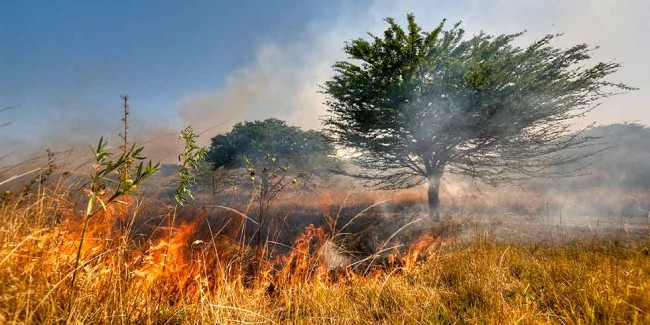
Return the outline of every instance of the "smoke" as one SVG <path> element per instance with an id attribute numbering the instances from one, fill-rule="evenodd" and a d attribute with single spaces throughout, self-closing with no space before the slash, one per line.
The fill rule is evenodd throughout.
<path id="1" fill-rule="evenodd" d="M 320 128 L 319 116 L 325 114 L 324 98 L 319 92 L 319 85 L 323 83 L 329 75 L 329 67 L 330 61 L 326 54 L 310 53 L 309 49 L 322 46 L 323 40 L 316 40 L 312 42 L 299 43 L 284 47 L 274 44 L 265 45 L 260 48 L 253 63 L 236 71 L 228 77 L 224 88 L 216 91 L 190 95 L 180 100 L 178 111 L 183 121 L 199 130 L 207 130 L 215 126 L 221 126 L 216 131 L 224 131 L 237 122 L 264 119 L 274 117 L 287 121 L 291 125 L 298 125 L 308 129 Z"/>
<path id="2" fill-rule="evenodd" d="M 105 139 L 114 152 L 122 142 L 118 135 L 123 132 L 123 109 L 120 94 L 108 89 L 127 89 L 136 87 L 129 84 L 121 85 L 121 81 L 108 65 L 79 65 L 76 71 L 67 71 L 62 77 L 62 85 L 51 85 L 58 92 L 46 94 L 47 102 L 35 102 L 28 99 L 12 99 L 16 101 L 26 100 L 26 103 L 7 111 L 0 112 L 0 123 L 5 122 L 11 123 L 0 129 L 0 153 L 4 155 L 0 162 L 0 169 L 30 160 L 30 165 L 38 165 L 44 163 L 45 150 L 50 149 L 58 153 L 62 161 L 74 162 L 64 168 L 76 168 L 78 164 L 92 159 L 92 147 L 96 146 L 101 136 Z M 144 155 L 156 161 L 170 161 L 178 155 L 181 142 L 177 138 L 182 126 L 177 121 L 161 114 L 151 114 L 157 111 L 147 99 L 136 94 L 130 94 L 129 143 L 139 145 L 147 144 Z M 34 156 L 42 158 L 31 160 Z"/>
<path id="3" fill-rule="evenodd" d="M 650 46 L 646 41 L 646 31 L 650 29 L 650 1 L 627 1 L 624 5 L 609 1 L 571 2 L 558 1 L 526 2 L 507 0 L 487 3 L 483 1 L 438 1 L 434 4 L 423 0 L 396 1 L 376 0 L 365 6 L 361 4 L 342 4 L 338 12 L 329 16 L 314 18 L 303 30 L 277 37 L 268 37 L 261 42 L 251 61 L 218 79 L 224 81 L 218 85 L 204 85 L 202 91 L 185 90 L 185 94 L 159 101 L 162 91 L 127 82 L 116 76 L 110 64 L 98 66 L 78 66 L 61 77 L 62 85 L 52 85 L 60 95 L 47 95 L 51 102 L 34 105 L 26 99 L 7 96 L 3 101 L 5 106 L 20 103 L 21 107 L 0 113 L 0 124 L 12 123 L 0 128 L 0 153 L 10 155 L 0 160 L 2 166 L 42 153 L 48 147 L 57 150 L 69 150 L 85 154 L 101 135 L 107 137 L 114 148 L 118 146 L 121 114 L 118 94 L 113 89 L 125 89 L 132 97 L 131 133 L 133 142 L 146 143 L 150 158 L 167 162 L 175 161 L 181 144 L 175 135 L 186 125 L 192 125 L 201 135 L 200 144 L 207 145 L 212 136 L 229 130 L 232 125 L 241 121 L 276 117 L 306 129 L 321 128 L 320 118 L 326 113 L 325 96 L 319 93 L 319 86 L 331 77 L 333 63 L 346 58 L 342 50 L 345 41 L 366 36 L 368 32 L 379 34 L 386 28 L 384 17 L 394 17 L 403 24 L 406 13 L 413 12 L 423 29 L 432 29 L 445 17 L 450 24 L 460 20 L 470 35 L 482 31 L 493 34 L 529 31 L 520 41 L 527 43 L 548 33 L 566 33 L 558 41 L 558 47 L 583 42 L 602 46 L 595 54 L 597 60 L 622 60 L 623 68 L 614 76 L 615 80 L 634 86 L 642 87 L 648 83 L 650 67 L 645 61 L 650 55 Z M 584 119 L 576 122 L 578 128 L 596 120 L 601 124 L 628 121 L 650 124 L 650 114 L 645 109 L 650 95 L 645 88 L 638 91 L 608 99 L 604 104 Z"/>
<path id="4" fill-rule="evenodd" d="M 359 12 L 345 7 L 335 19 L 313 21 L 298 40 L 268 40 L 258 49 L 254 61 L 236 70 L 226 78 L 225 86 L 212 91 L 190 94 L 178 101 L 178 111 L 185 124 L 196 125 L 199 130 L 225 122 L 224 129 L 239 121 L 276 117 L 306 128 L 317 128 L 321 126 L 319 119 L 326 111 L 324 95 L 318 93 L 319 88 L 331 75 L 331 64 L 345 58 L 341 49 L 345 41 L 366 36 L 366 32 L 379 33 L 385 28 L 384 17 L 394 17 L 403 22 L 406 13 L 413 12 L 424 29 L 432 29 L 445 17 L 450 23 L 463 20 L 463 26 L 470 34 L 485 31 L 492 34 L 513 33 L 529 30 L 520 42 L 528 43 L 550 33 L 566 33 L 557 42 L 556 46 L 567 46 L 584 42 L 603 47 L 595 53 L 597 60 L 609 61 L 614 59 L 624 61 L 624 68 L 614 77 L 633 86 L 643 85 L 650 73 L 644 58 L 650 55 L 650 46 L 633 41 L 644 38 L 643 31 L 650 29 L 646 13 L 650 11 L 650 3 L 643 1 L 629 2 L 622 6 L 606 1 L 592 1 L 587 4 L 556 1 L 535 3 L 510 0 L 487 4 L 481 1 L 468 1 L 461 3 L 454 1 L 437 2 L 434 8 L 429 1 L 388 1 L 376 0 Z M 595 120 L 603 124 L 626 120 L 638 120 L 650 125 L 650 115 L 644 109 L 649 93 L 641 91 L 613 98 L 586 118 L 576 122 L 576 127 L 586 126 Z M 621 114 L 612 114 L 612 109 L 626 107 Z"/>
<path id="5" fill-rule="evenodd" d="M 8 135 L 0 145 L 0 150 L 4 155 L 0 161 L 0 166 L 7 166 L 22 163 L 26 160 L 43 155 L 48 148 L 56 152 L 64 153 L 72 161 L 78 160 L 85 161 L 91 158 L 92 149 L 102 136 L 108 143 L 113 152 L 117 149 L 123 141 L 119 135 L 123 133 L 119 98 L 115 99 L 113 107 L 85 102 L 80 96 L 72 100 L 65 100 L 66 111 L 62 114 L 47 113 L 43 114 L 33 114 L 32 121 L 25 123 L 13 123 L 5 127 Z M 133 109 L 129 119 L 128 139 L 130 144 L 145 145 L 144 155 L 153 160 L 167 162 L 175 160 L 182 147 L 182 143 L 178 138 L 181 127 L 145 116 Z M 41 159 L 33 161 L 36 164 L 45 162 Z"/>
<path id="6" fill-rule="evenodd" d="M 314 20 L 294 39 L 271 39 L 264 42 L 258 49 L 252 62 L 237 69 L 227 77 L 224 86 L 212 91 L 190 94 L 179 100 L 177 110 L 184 123 L 195 126 L 200 131 L 216 125 L 222 125 L 220 130 L 224 131 L 237 122 L 275 117 L 306 129 L 321 129 L 321 117 L 326 114 L 327 108 L 324 104 L 326 97 L 320 91 L 320 87 L 332 76 L 332 65 L 337 61 L 345 58 L 342 48 L 345 41 L 365 35 L 369 31 L 379 32 L 383 26 L 384 14 L 375 12 L 376 3 L 360 12 L 354 11 L 352 7 L 343 7 L 337 16 Z M 386 7 L 394 7 L 393 3 L 387 3 Z M 401 12 L 398 16 L 404 16 L 406 12 Z"/>

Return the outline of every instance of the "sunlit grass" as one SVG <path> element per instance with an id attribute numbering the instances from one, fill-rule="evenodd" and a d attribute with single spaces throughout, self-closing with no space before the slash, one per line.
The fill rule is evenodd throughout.
<path id="1" fill-rule="evenodd" d="M 324 268 L 307 242 L 296 243 L 291 269 L 273 261 L 255 265 L 255 250 L 217 236 L 213 241 L 196 242 L 194 228 L 202 223 L 178 225 L 173 238 L 167 242 L 163 223 L 159 232 L 150 232 L 144 239 L 129 220 L 142 217 L 136 201 L 130 199 L 128 211 L 123 205 L 116 205 L 90 227 L 75 290 L 71 290 L 71 280 L 80 230 L 80 214 L 74 208 L 70 187 L 60 185 L 40 188 L 20 201 L 5 201 L 0 209 L 0 323 L 148 323 L 152 324 L 237 323 L 464 323 L 603 323 L 640 324 L 650 322 L 650 259 L 647 240 L 617 241 L 604 239 L 558 244 L 517 244 L 501 242 L 485 237 L 469 241 L 453 241 L 422 248 L 421 259 L 405 261 L 410 255 L 407 251 L 398 262 L 370 268 L 369 272 L 339 270 L 335 275 Z"/>

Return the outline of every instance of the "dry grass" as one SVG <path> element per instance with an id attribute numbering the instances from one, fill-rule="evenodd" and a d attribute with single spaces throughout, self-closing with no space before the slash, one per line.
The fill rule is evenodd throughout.
<path id="1" fill-rule="evenodd" d="M 79 235 L 79 214 L 72 208 L 70 191 L 60 185 L 40 188 L 22 200 L 5 201 L 0 208 L 0 323 L 138 323 L 149 324 L 242 323 L 483 323 L 650 323 L 650 259 L 647 240 L 632 242 L 595 241 L 557 245 L 509 244 L 486 239 L 414 247 L 393 261 L 364 273 L 346 269 L 329 272 L 314 252 L 324 233 L 314 228 L 295 243 L 293 253 L 283 259 L 258 262 L 253 248 L 242 246 L 218 234 L 221 229 L 209 229 L 209 238 L 197 243 L 202 220 L 176 225 L 172 238 L 165 237 L 164 210 L 144 213 L 137 201 L 131 201 L 128 210 L 119 205 L 93 220 L 75 289 L 69 286 Z M 420 200 L 421 193 L 405 192 L 400 194 L 371 193 L 354 204 L 388 195 L 403 204 Z M 325 205 L 342 200 L 329 194 L 310 201 L 317 205 Z M 142 230 L 145 224 L 152 224 L 151 231 Z"/>

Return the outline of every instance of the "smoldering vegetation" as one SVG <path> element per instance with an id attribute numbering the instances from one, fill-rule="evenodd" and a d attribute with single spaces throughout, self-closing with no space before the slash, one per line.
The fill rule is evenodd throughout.
<path id="1" fill-rule="evenodd" d="M 581 168 L 579 176 L 551 179 L 533 179 L 498 187 L 489 186 L 462 176 L 448 175 L 443 180 L 441 194 L 444 229 L 435 229 L 437 235 L 468 239 L 486 235 L 494 239 L 530 242 L 559 243 L 577 239 L 614 238 L 635 240 L 647 238 L 650 206 L 650 128 L 636 124 L 617 124 L 592 128 L 584 135 L 595 138 L 592 147 L 577 150 L 603 150 L 572 166 L 562 166 L 566 169 Z M 289 246 L 307 225 L 326 227 L 331 232 L 343 232 L 341 246 L 350 252 L 366 256 L 387 247 L 405 247 L 424 234 L 432 231 L 426 203 L 426 188 L 419 187 L 403 190 L 379 191 L 366 188 L 355 179 L 337 175 L 315 175 L 288 188 L 272 201 L 268 229 L 263 229 L 265 237 L 277 243 L 280 250 Z M 254 191 L 243 170 L 228 171 L 224 170 L 214 171 L 207 164 L 198 176 L 198 183 L 193 189 L 196 199 L 192 207 L 181 209 L 181 217 L 196 223 L 192 214 L 199 214 L 210 220 L 212 229 L 222 229 L 222 234 L 230 232 L 230 237 L 253 236 L 256 215 Z M 172 204 L 178 168 L 176 164 L 163 164 L 160 171 L 144 185 L 150 211 L 141 219 L 155 225 L 156 214 L 161 215 L 158 207 Z M 65 153 L 54 162 L 61 165 L 67 184 L 77 184 L 77 207 L 81 208 L 85 199 L 80 185 L 84 183 L 83 163 L 69 163 Z M 27 172 L 23 179 L 29 179 L 41 172 L 26 167 L 42 166 L 48 155 L 41 155 L 28 164 L 5 167 L 0 175 L 4 179 Z M 17 180 L 2 185 L 2 191 L 20 192 L 31 185 Z M 238 216 L 237 211 L 250 219 Z"/>
<path id="2" fill-rule="evenodd" d="M 441 193 L 443 218 L 447 224 L 444 230 L 458 238 L 489 235 L 495 239 L 550 243 L 611 236 L 635 240 L 647 238 L 650 206 L 650 128 L 635 124 L 618 124 L 591 128 L 585 136 L 594 137 L 589 148 L 577 149 L 568 155 L 581 155 L 580 149 L 598 153 L 571 165 L 560 168 L 581 170 L 578 175 L 571 177 L 526 180 L 504 186 L 494 187 L 458 175 L 447 175 L 443 181 Z M 366 188 L 352 178 L 331 175 L 323 178 L 316 177 L 289 189 L 274 202 L 271 214 L 278 220 L 283 235 L 276 237 L 290 240 L 302 229 L 309 224 L 330 226 L 332 231 L 346 226 L 346 233 L 370 242 L 358 243 L 365 254 L 371 253 L 392 236 L 395 245 L 401 245 L 431 229 L 427 214 L 426 187 L 417 187 L 405 190 L 376 191 Z M 211 180 L 203 179 L 197 187 L 197 206 L 227 205 L 242 211 L 250 211 L 254 220 L 255 211 L 250 206 L 252 199 L 246 181 L 235 174 L 228 175 L 223 174 Z M 172 175 L 174 168 L 170 164 L 168 174 Z"/>
<path id="3" fill-rule="evenodd" d="M 83 86 L 60 100 L 68 115 L 46 112 L 41 115 L 56 127 L 38 127 L 37 120 L 24 122 L 25 132 L 4 118 L 15 119 L 16 107 L 0 108 L 0 128 L 9 135 L 0 144 L 0 323 L 117 323 L 122 324 L 283 323 L 650 323 L 650 128 L 636 124 L 616 124 L 578 130 L 572 122 L 595 109 L 603 99 L 637 88 L 604 78 L 619 71 L 620 62 L 590 60 L 594 49 L 583 43 L 563 49 L 550 44 L 560 35 L 548 34 L 525 48 L 515 45 L 523 33 L 493 36 L 483 33 L 467 38 L 459 23 L 446 30 L 444 19 L 433 32 L 424 32 L 409 13 L 406 30 L 390 17 L 383 36 L 348 41 L 343 49 L 350 61 L 338 61 L 330 68 L 321 55 L 293 61 L 311 41 L 262 48 L 254 65 L 234 70 L 221 91 L 189 96 L 178 102 L 178 117 L 192 125 L 177 135 L 176 117 L 135 102 L 141 109 L 130 118 L 128 96 L 122 96 L 124 113 L 101 103 L 86 102 Z M 320 131 L 304 131 L 283 121 L 324 128 Z M 322 84 L 304 83 L 305 76 Z M 315 44 L 330 43 L 318 37 Z"/>
<path id="4" fill-rule="evenodd" d="M 260 202 L 247 170 L 215 170 L 203 165 L 198 171 L 193 204 L 181 207 L 174 204 L 179 165 L 166 164 L 134 194 L 90 219 L 78 285 L 70 288 L 68 284 L 88 202 L 86 162 L 72 160 L 54 151 L 30 162 L 41 169 L 14 166 L 3 169 L 2 217 L 0 280 L 3 284 L 0 321 L 64 322 L 67 316 L 86 322 L 98 322 L 102 319 L 156 323 L 177 319 L 178 323 L 244 321 L 309 323 L 327 317 L 365 322 L 376 321 L 392 322 L 403 316 L 418 322 L 455 322 L 469 319 L 505 322 L 523 318 L 531 321 L 578 320 L 642 323 L 647 319 L 647 273 L 643 273 L 648 254 L 650 185 L 648 181 L 648 128 L 637 125 L 613 125 L 592 129 L 604 151 L 588 159 L 588 174 L 570 178 L 530 180 L 496 188 L 451 174 L 444 178 L 441 189 L 443 227 L 429 221 L 426 187 L 389 191 L 368 189 L 347 176 L 315 174 L 291 183 L 269 202 L 264 227 L 259 228 Z M 436 310 L 435 314 L 408 308 L 426 295 L 428 310 Z M 356 311 L 344 308 L 330 298 L 341 294 Z M 547 295 L 549 289 L 556 296 L 572 297 L 569 302 Z M 584 288 L 607 292 L 607 298 Z M 33 280 L 21 281 L 27 271 Z M 256 244 L 261 233 L 263 246 Z M 588 273 L 599 268 L 607 272 Z M 259 259 L 261 246 L 265 258 Z M 584 274 L 593 274 L 588 282 Z"/>

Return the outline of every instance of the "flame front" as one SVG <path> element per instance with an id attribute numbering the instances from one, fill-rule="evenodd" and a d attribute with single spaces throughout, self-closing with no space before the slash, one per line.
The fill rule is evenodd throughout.
<path id="1" fill-rule="evenodd" d="M 272 258 L 267 246 L 254 247 L 235 237 L 222 235 L 205 236 L 206 217 L 197 211 L 193 211 L 196 217 L 180 217 L 174 227 L 165 226 L 153 227 L 145 238 L 127 226 L 126 206 L 116 205 L 90 219 L 81 253 L 79 275 L 75 286 L 84 290 L 101 290 L 107 287 L 116 287 L 140 294 L 130 301 L 135 320 L 140 311 L 150 308 L 151 299 L 168 302 L 171 306 L 200 301 L 209 294 L 217 292 L 238 292 L 250 290 L 272 294 L 278 290 L 339 283 L 392 271 L 387 268 L 399 268 L 401 273 L 416 269 L 418 262 L 429 257 L 436 241 L 431 235 L 423 237 L 405 251 L 392 254 L 383 268 L 374 267 L 371 272 L 349 260 L 334 269 L 325 259 L 323 251 L 330 239 L 324 228 L 311 225 L 305 228 L 284 253 Z M 52 282 L 68 283 L 74 265 L 84 220 L 67 211 L 60 211 L 65 221 L 63 226 L 33 234 L 27 238 L 21 246 L 13 248 L 2 248 L 3 252 L 9 249 L 16 259 L 23 255 L 23 264 L 35 263 L 31 255 L 36 251 L 43 252 L 42 264 L 37 266 L 53 276 Z"/>

